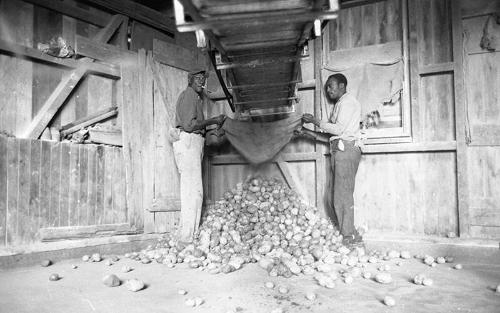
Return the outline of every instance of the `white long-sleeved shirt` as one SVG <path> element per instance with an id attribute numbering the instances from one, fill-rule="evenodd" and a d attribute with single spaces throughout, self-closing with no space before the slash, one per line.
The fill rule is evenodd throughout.
<path id="1" fill-rule="evenodd" d="M 359 140 L 360 138 L 361 105 L 357 99 L 349 93 L 345 93 L 337 102 L 327 122 L 320 122 L 319 126 L 323 131 L 342 139 L 347 140 Z"/>

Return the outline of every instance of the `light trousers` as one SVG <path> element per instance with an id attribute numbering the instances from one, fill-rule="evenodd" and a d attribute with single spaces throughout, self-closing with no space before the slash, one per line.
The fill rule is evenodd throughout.
<path id="1" fill-rule="evenodd" d="M 181 205 L 180 228 L 180 240 L 190 242 L 192 241 L 200 223 L 203 199 L 202 166 L 204 139 L 201 135 L 180 131 L 179 140 L 173 143 L 174 156 L 180 176 L 180 195 Z"/>

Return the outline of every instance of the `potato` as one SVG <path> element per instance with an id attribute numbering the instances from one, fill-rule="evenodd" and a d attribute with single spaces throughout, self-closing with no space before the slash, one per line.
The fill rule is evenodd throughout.
<path id="1" fill-rule="evenodd" d="M 135 279 L 131 279 L 126 281 L 125 285 L 128 290 L 134 292 L 140 291 L 140 290 L 144 289 L 145 285 L 142 281 Z"/>
<path id="2" fill-rule="evenodd" d="M 43 267 L 47 267 L 51 265 L 52 264 L 51 260 L 44 260 L 41 262 L 41 266 Z"/>
<path id="3" fill-rule="evenodd" d="M 389 273 L 385 272 L 383 272 L 375 275 L 375 281 L 376 281 L 382 284 L 388 284 L 392 282 L 392 277 Z"/>
<path id="4" fill-rule="evenodd" d="M 429 286 L 433 285 L 433 280 L 429 278 L 424 278 L 422 282 L 423 285 L 425 286 Z"/>
<path id="5" fill-rule="evenodd" d="M 113 274 L 108 275 L 104 276 L 102 280 L 103 284 L 109 287 L 115 287 L 120 285 L 121 283 L 120 279 L 115 275 Z"/>
<path id="6" fill-rule="evenodd" d="M 460 264 L 456 264 L 454 267 L 454 269 L 459 270 L 460 270 L 464 267 Z"/>
<path id="7" fill-rule="evenodd" d="M 57 281 L 61 279 L 61 277 L 56 273 L 54 273 L 49 276 L 49 281 Z"/>
<path id="8" fill-rule="evenodd" d="M 386 306 L 395 306 L 396 302 L 395 299 L 389 296 L 385 296 L 383 301 Z"/>
<path id="9" fill-rule="evenodd" d="M 269 289 L 273 289 L 275 286 L 276 285 L 272 282 L 269 281 L 265 283 L 265 287 Z"/>
<path id="10" fill-rule="evenodd" d="M 307 299 L 311 301 L 315 300 L 317 296 L 316 295 L 315 293 L 311 292 L 307 292 L 305 296 L 306 298 Z"/>

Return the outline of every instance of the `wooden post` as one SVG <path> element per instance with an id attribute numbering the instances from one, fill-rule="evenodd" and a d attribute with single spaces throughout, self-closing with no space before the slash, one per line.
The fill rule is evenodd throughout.
<path id="1" fill-rule="evenodd" d="M 470 231 L 469 193 L 468 180 L 466 132 L 466 121 L 464 83 L 463 52 L 462 24 L 460 3 L 454 3 L 451 5 L 452 15 L 452 28 L 454 67 L 454 78 L 456 133 L 457 150 L 456 154 L 457 160 L 457 186 L 458 204 L 459 226 L 459 233 L 460 237 L 470 237 Z"/>

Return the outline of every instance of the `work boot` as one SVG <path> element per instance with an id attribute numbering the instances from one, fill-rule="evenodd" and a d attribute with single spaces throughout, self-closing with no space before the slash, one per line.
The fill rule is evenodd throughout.
<path id="1" fill-rule="evenodd" d="M 345 246 L 362 245 L 363 243 L 363 239 L 362 237 L 357 230 L 354 230 L 353 234 L 343 236 L 342 244 Z"/>

